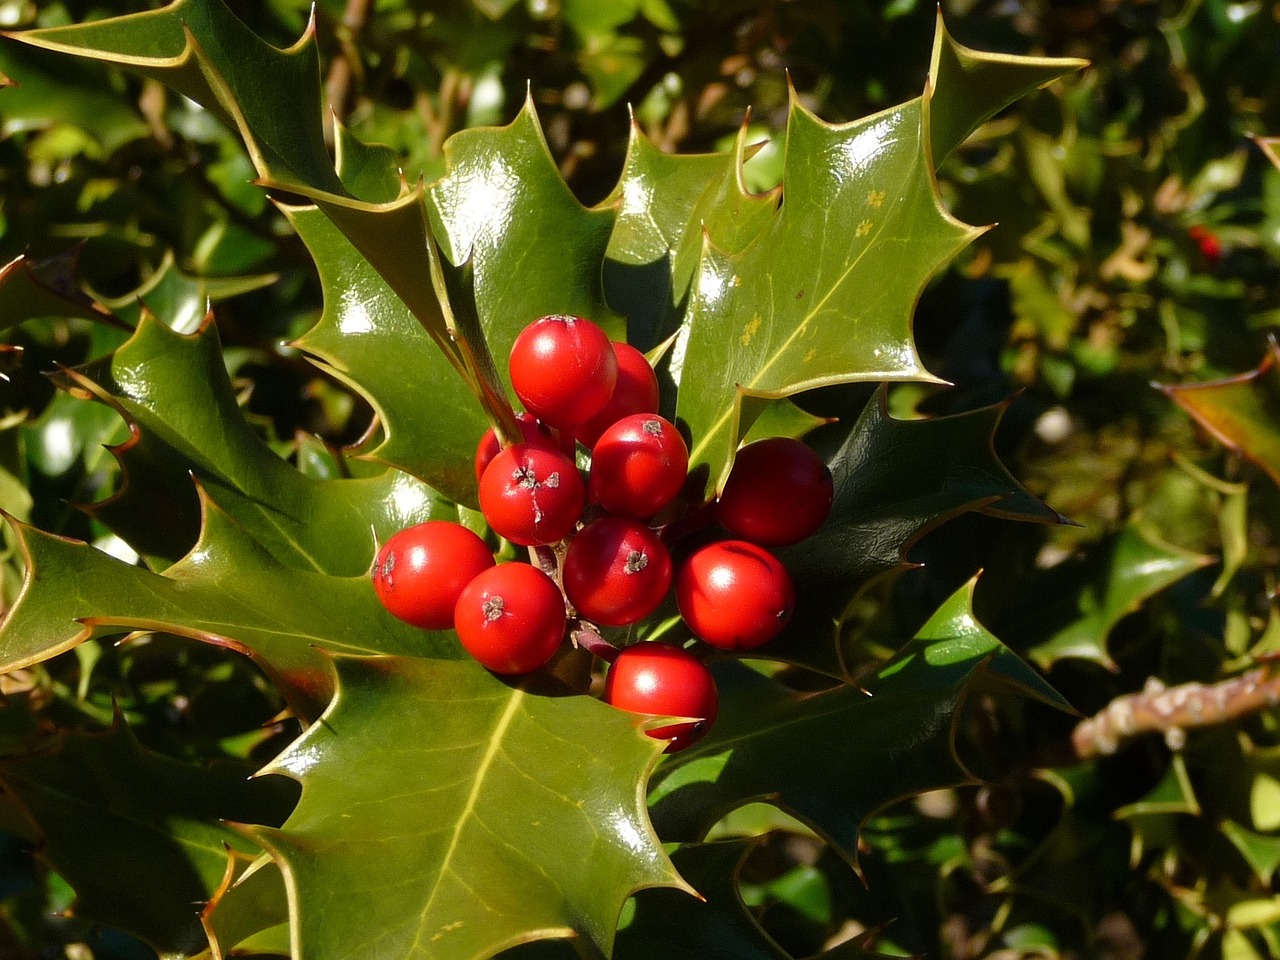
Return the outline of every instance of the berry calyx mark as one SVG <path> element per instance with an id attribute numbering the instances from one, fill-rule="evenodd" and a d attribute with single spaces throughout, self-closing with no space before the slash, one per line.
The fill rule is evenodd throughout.
<path id="1" fill-rule="evenodd" d="M 491 596 L 486 599 L 482 605 L 482 610 L 486 621 L 491 622 L 495 621 L 501 618 L 505 609 L 505 600 L 500 596 Z"/>
<path id="2" fill-rule="evenodd" d="M 643 551 L 633 550 L 627 556 L 624 565 L 624 572 L 627 574 L 636 574 L 646 569 L 649 563 L 648 556 Z"/>
<path id="3" fill-rule="evenodd" d="M 649 419 L 644 422 L 642 429 L 646 433 L 652 436 L 661 436 L 663 432 L 663 425 L 661 421 L 654 419 Z"/>

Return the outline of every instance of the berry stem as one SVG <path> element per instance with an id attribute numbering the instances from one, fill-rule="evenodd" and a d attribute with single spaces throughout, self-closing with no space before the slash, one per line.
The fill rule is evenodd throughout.
<path id="1" fill-rule="evenodd" d="M 659 527 L 658 532 L 663 542 L 669 545 L 708 526 L 714 519 L 713 502 L 705 501 L 691 508 L 683 514 Z"/>
<path id="2" fill-rule="evenodd" d="M 613 644 L 602 636 L 594 625 L 584 620 L 578 619 L 571 622 L 570 631 L 570 638 L 575 646 L 585 650 L 607 663 L 612 663 L 617 657 L 621 651 Z"/>

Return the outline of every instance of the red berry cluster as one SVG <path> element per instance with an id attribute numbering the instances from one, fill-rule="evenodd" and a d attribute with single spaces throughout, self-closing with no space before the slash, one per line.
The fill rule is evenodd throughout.
<path id="1" fill-rule="evenodd" d="M 715 685 L 700 655 L 658 642 L 640 642 L 617 652 L 594 628 L 630 626 L 656 611 L 674 585 L 679 612 L 693 633 L 711 647 L 729 651 L 754 649 L 777 635 L 790 618 L 796 596 L 788 572 L 767 548 L 794 543 L 813 533 L 825 520 L 833 498 L 832 478 L 824 463 L 804 444 L 783 437 L 760 441 L 742 448 L 721 496 L 708 511 L 732 537 L 696 548 L 675 570 L 666 540 L 679 526 L 677 501 L 688 471 L 688 450 L 676 426 L 657 414 L 660 391 L 652 368 L 642 353 L 625 344 L 611 343 L 599 326 L 582 318 L 558 315 L 539 318 L 520 333 L 512 348 L 509 370 L 514 391 L 528 412 L 517 415 L 521 435 L 503 445 L 492 428 L 481 438 L 474 458 L 481 510 L 493 532 L 529 550 L 534 563 L 497 563 L 483 539 L 455 522 L 428 522 L 397 533 L 381 548 L 371 573 L 378 596 L 392 614 L 423 629 L 455 629 L 464 648 L 485 667 L 500 674 L 524 674 L 542 667 L 555 655 L 576 618 L 575 636 L 595 637 L 588 649 L 611 662 L 603 698 L 614 706 L 634 712 L 695 718 L 650 731 L 674 752 L 696 741 L 715 719 L 718 701 Z M 585 483 L 574 458 L 579 445 L 591 453 Z"/>

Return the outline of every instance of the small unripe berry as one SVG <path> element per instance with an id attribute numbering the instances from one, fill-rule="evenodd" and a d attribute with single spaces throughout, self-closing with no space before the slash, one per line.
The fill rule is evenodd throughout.
<path id="1" fill-rule="evenodd" d="M 585 499 L 584 485 L 573 461 L 558 451 L 528 444 L 515 444 L 504 449 L 493 458 L 481 479 L 479 490 L 479 503 L 486 520 L 497 533 L 516 544 L 524 546 L 543 545 L 559 541 L 572 532 L 581 514 Z"/>
<path id="2" fill-rule="evenodd" d="M 539 569 L 524 563 L 510 562 L 493 567 L 475 578 L 462 592 L 457 602 L 454 617 L 459 639 L 468 653 L 489 670 L 501 674 L 521 674 L 530 672 L 544 665 L 558 649 L 565 630 L 566 616 L 562 594 L 554 581 Z"/>
<path id="3" fill-rule="evenodd" d="M 564 315 L 540 317 L 520 332 L 511 349 L 509 370 L 514 391 L 529 412 L 555 428 L 573 428 L 598 413 L 607 403 L 615 387 L 617 375 L 617 361 L 613 346 L 601 329 L 587 319 Z"/>

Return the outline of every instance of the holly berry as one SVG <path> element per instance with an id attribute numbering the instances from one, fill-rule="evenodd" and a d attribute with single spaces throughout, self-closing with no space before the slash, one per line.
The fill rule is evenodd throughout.
<path id="1" fill-rule="evenodd" d="M 556 440 L 530 413 L 521 412 L 515 415 L 522 435 L 522 442 L 551 449 L 561 449 Z M 491 426 L 483 434 L 475 452 L 474 463 L 476 479 L 480 481 L 487 466 L 500 451 L 501 445 L 494 430 Z"/>
<path id="2" fill-rule="evenodd" d="M 564 560 L 562 572 L 566 596 L 580 615 L 596 623 L 608 626 L 621 626 L 633 623 L 653 612 L 661 602 L 672 582 L 672 565 L 666 548 L 653 530 L 636 521 L 622 517 L 606 516 L 583 527 L 571 540 Z"/>
<path id="3" fill-rule="evenodd" d="M 566 614 L 562 594 L 554 581 L 539 569 L 525 563 L 511 562 L 492 567 L 473 579 L 460 594 L 454 612 L 455 625 L 460 641 L 469 654 L 489 670 L 501 674 L 523 674 L 537 669 L 546 663 L 559 647 L 566 626 Z"/>
<path id="4" fill-rule="evenodd" d="M 590 497 L 609 512 L 639 519 L 651 516 L 673 499 L 684 484 L 688 466 L 688 451 L 683 439 L 673 424 L 656 414 L 644 413 L 626 416 L 607 429 L 594 445 L 589 480 Z"/>
<path id="5" fill-rule="evenodd" d="M 515 444 L 504 449 L 493 458 L 480 480 L 479 503 L 486 520 L 497 533 L 514 543 L 525 546 L 550 544 L 562 539 L 573 531 L 584 506 L 585 492 L 582 480 L 573 461 L 561 452 L 531 444 Z"/>
<path id="6" fill-rule="evenodd" d="M 710 672 L 697 657 L 683 649 L 656 642 L 642 642 L 625 648 L 612 664 L 606 679 L 604 700 L 617 708 L 639 713 L 695 718 L 699 719 L 667 725 L 647 731 L 652 738 L 671 741 L 665 752 L 672 753 L 685 749 L 703 736 L 715 720 L 718 710 L 718 693 Z"/>
<path id="7" fill-rule="evenodd" d="M 509 368 L 513 389 L 528 411 L 547 424 L 561 429 L 574 427 L 598 413 L 608 402 L 616 384 L 618 365 L 613 346 L 601 329 L 587 319 L 564 315 L 541 317 L 522 330 L 512 346 Z"/>
<path id="8" fill-rule="evenodd" d="M 758 647 L 778 634 L 790 619 L 794 605 L 794 588 L 789 574 L 776 558 L 760 546 L 739 539 L 712 543 L 694 552 L 680 568 L 676 578 L 676 598 L 681 615 L 692 631 L 707 643 L 724 650 L 743 650 Z"/>
<path id="9" fill-rule="evenodd" d="M 778 546 L 795 543 L 814 533 L 823 523 L 831 509 L 834 491 L 832 476 L 825 463 L 805 444 L 791 438 L 775 437 L 754 442 L 745 446 L 738 452 L 729 476 L 715 508 L 716 516 L 720 523 L 735 536 L 763 545 Z"/>
<path id="10" fill-rule="evenodd" d="M 623 417 L 638 413 L 656 413 L 659 408 L 659 385 L 653 369 L 643 353 L 628 344 L 613 343 L 618 365 L 617 381 L 612 394 L 603 410 L 576 428 L 576 439 L 585 446 L 592 448 L 603 432 Z"/>
<path id="11" fill-rule="evenodd" d="M 1220 238 L 1206 226 L 1197 223 L 1188 229 L 1188 236 L 1196 243 L 1201 254 L 1210 266 L 1216 265 L 1222 257 L 1222 246 Z"/>
<path id="12" fill-rule="evenodd" d="M 441 630 L 453 627 L 454 608 L 459 595 L 471 580 L 496 563 L 488 547 L 478 535 L 456 523 L 445 521 L 429 521 L 399 531 L 386 542 L 377 555 L 372 572 L 373 585 L 379 599 L 388 611 L 401 620 L 423 629 Z"/>

